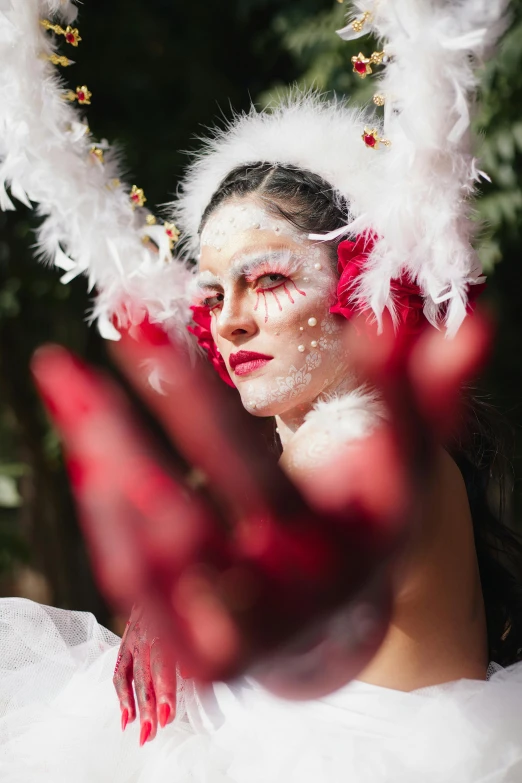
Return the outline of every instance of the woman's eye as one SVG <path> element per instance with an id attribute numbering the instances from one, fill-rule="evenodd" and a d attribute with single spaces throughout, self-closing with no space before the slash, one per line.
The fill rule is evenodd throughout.
<path id="1" fill-rule="evenodd" d="M 213 295 L 206 297 L 203 301 L 203 306 L 207 307 L 211 309 L 223 303 L 224 297 L 224 293 L 217 293 Z"/>
<path id="2" fill-rule="evenodd" d="M 287 279 L 285 275 L 278 273 L 271 273 L 262 276 L 256 280 L 256 287 L 264 289 L 269 289 L 281 284 L 285 282 Z"/>

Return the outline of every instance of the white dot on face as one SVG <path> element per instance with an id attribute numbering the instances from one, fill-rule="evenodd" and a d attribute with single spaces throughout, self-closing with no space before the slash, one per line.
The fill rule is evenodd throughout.
<path id="1" fill-rule="evenodd" d="M 308 325 L 311 327 L 315 327 L 317 324 L 317 319 L 314 317 L 312 317 L 308 319 Z"/>
<path id="2" fill-rule="evenodd" d="M 322 269 L 322 264 L 318 263 L 316 263 L 315 265 L 314 263 L 314 268 L 319 271 L 320 270 Z"/>
<path id="3" fill-rule="evenodd" d="M 315 340 L 311 342 L 311 346 L 312 348 L 316 348 L 318 344 Z"/>
<path id="4" fill-rule="evenodd" d="M 304 328 L 302 325 L 300 328 L 301 333 L 303 330 L 304 332 Z"/>
<path id="5" fill-rule="evenodd" d="M 308 277 L 304 277 L 303 280 L 305 282 L 309 282 L 309 278 Z"/>
<path id="6" fill-rule="evenodd" d="M 305 346 L 303 345 L 299 345 L 298 347 L 298 351 L 302 353 L 303 352 L 305 351 Z"/>

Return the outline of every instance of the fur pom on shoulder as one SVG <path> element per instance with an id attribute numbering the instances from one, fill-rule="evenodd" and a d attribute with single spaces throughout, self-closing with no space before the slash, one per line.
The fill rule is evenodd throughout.
<path id="1" fill-rule="evenodd" d="M 331 443 L 337 445 L 345 445 L 352 441 L 366 437 L 373 429 L 385 420 L 385 409 L 377 394 L 364 387 L 340 396 L 333 396 L 329 399 L 318 402 L 306 417 L 304 426 L 326 433 Z"/>
<path id="2" fill-rule="evenodd" d="M 306 475 L 309 470 L 315 471 L 319 465 L 326 464 L 335 458 L 336 452 L 356 441 L 366 437 L 377 427 L 385 421 L 385 410 L 377 395 L 363 386 L 351 392 L 318 402 L 312 411 L 307 415 L 303 424 L 285 449 L 283 459 L 291 471 L 295 470 L 297 474 Z"/>

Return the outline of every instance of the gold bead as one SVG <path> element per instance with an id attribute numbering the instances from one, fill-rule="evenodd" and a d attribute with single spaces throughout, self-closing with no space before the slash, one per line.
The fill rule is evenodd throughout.
<path id="1" fill-rule="evenodd" d="M 73 64 L 73 61 L 69 60 L 67 57 L 58 55 L 53 53 L 46 58 L 54 65 L 65 67 L 67 67 Z"/>
<path id="2" fill-rule="evenodd" d="M 380 51 L 377 51 L 372 53 L 370 57 L 370 63 L 377 65 L 381 65 L 386 55 L 384 50 Z"/>
<path id="3" fill-rule="evenodd" d="M 156 225 L 157 224 L 157 220 L 155 216 L 153 214 L 149 213 L 146 217 L 146 224 L 150 226 Z"/>
<path id="4" fill-rule="evenodd" d="M 90 152 L 102 165 L 104 162 L 104 153 L 102 149 L 98 147 L 94 146 L 92 146 L 90 150 Z"/>
<path id="5" fill-rule="evenodd" d="M 385 97 L 381 94 L 377 94 L 373 96 L 373 101 L 375 105 L 380 107 L 384 106 L 385 102 Z"/>
<path id="6" fill-rule="evenodd" d="M 352 28 L 356 33 L 362 32 L 364 26 L 366 22 L 370 21 L 372 17 L 372 13 L 366 10 L 360 18 L 353 21 L 352 24 Z"/>

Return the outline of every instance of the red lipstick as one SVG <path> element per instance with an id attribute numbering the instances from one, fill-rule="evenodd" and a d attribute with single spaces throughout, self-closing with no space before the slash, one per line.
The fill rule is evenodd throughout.
<path id="1" fill-rule="evenodd" d="M 265 365 L 274 358 L 273 357 L 250 351 L 240 351 L 234 354 L 231 354 L 229 360 L 231 368 L 237 376 L 241 376 L 249 374 Z"/>

